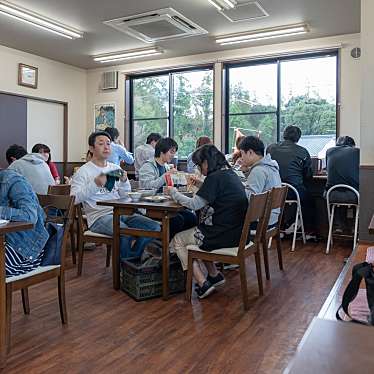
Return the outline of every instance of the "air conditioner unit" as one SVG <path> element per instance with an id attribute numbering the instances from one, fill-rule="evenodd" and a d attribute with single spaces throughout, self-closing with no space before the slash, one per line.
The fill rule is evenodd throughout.
<path id="1" fill-rule="evenodd" d="M 103 22 L 107 25 L 143 41 L 147 43 L 153 43 L 164 40 L 207 34 L 207 31 L 172 8 L 166 8 L 162 9 L 131 16 L 123 17 Z"/>
<path id="2" fill-rule="evenodd" d="M 110 71 L 108 72 L 104 72 L 102 76 L 102 84 L 101 89 L 104 90 L 114 89 L 118 89 L 118 71 Z"/>

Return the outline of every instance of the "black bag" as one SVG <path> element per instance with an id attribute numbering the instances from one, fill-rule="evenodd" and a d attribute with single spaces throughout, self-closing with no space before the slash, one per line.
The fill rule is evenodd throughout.
<path id="1" fill-rule="evenodd" d="M 342 320 L 339 313 L 341 308 L 349 318 L 350 316 L 350 322 L 353 322 L 368 325 L 374 325 L 374 273 L 372 265 L 366 262 L 357 264 L 353 267 L 352 272 L 352 278 L 345 290 L 343 296 L 341 305 L 336 313 L 336 317 L 338 320 Z M 352 318 L 349 314 L 348 308 L 350 303 L 354 300 L 358 293 L 360 285 L 362 278 L 365 279 L 367 299 L 370 311 L 367 322 L 362 321 Z"/>
<path id="2" fill-rule="evenodd" d="M 49 237 L 45 245 L 44 250 L 41 266 L 56 265 L 61 265 L 61 251 L 64 232 L 64 225 L 53 222 L 47 222 L 45 226 L 49 234 Z"/>

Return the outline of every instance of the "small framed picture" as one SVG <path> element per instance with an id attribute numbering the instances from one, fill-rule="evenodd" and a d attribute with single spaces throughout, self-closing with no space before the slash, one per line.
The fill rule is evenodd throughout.
<path id="1" fill-rule="evenodd" d="M 37 88 L 38 80 L 38 68 L 20 63 L 19 65 L 18 72 L 18 83 L 19 85 L 28 87 L 36 89 Z"/>
<path id="2" fill-rule="evenodd" d="M 115 127 L 115 106 L 114 102 L 109 104 L 95 104 L 94 107 L 94 115 L 95 131 L 101 131 L 105 129 L 107 127 Z"/>

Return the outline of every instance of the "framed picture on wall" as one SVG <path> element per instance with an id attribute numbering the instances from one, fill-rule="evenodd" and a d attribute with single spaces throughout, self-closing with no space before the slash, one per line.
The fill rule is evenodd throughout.
<path id="1" fill-rule="evenodd" d="M 18 67 L 18 83 L 19 85 L 28 87 L 36 89 L 38 84 L 38 68 L 24 64 L 20 63 Z"/>
<path id="2" fill-rule="evenodd" d="M 115 106 L 114 102 L 109 104 L 95 104 L 94 107 L 94 115 L 95 131 L 103 130 L 107 127 L 115 127 Z"/>

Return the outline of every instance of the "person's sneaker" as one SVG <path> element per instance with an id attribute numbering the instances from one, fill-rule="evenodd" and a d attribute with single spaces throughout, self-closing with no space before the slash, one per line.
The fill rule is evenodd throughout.
<path id="1" fill-rule="evenodd" d="M 215 289 L 213 285 L 208 281 L 205 281 L 203 285 L 200 287 L 196 287 L 195 290 L 197 294 L 199 299 L 202 299 L 210 295 Z"/>
<path id="2" fill-rule="evenodd" d="M 220 286 L 225 284 L 225 279 L 222 273 L 218 273 L 215 277 L 211 277 L 209 274 L 207 277 L 207 281 L 208 281 L 215 287 Z"/>
<path id="3" fill-rule="evenodd" d="M 289 227 L 284 230 L 285 234 L 288 235 L 289 235 L 294 233 L 295 226 L 295 222 L 293 222 Z M 301 223 L 302 222 L 298 221 L 297 231 L 299 231 L 301 227 Z"/>
<path id="4" fill-rule="evenodd" d="M 230 264 L 224 263 L 223 266 L 223 270 L 233 270 L 239 268 L 239 265 L 237 264 Z"/>

